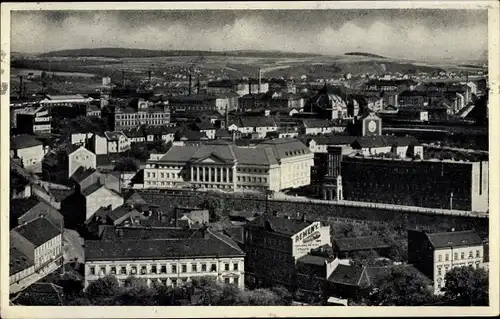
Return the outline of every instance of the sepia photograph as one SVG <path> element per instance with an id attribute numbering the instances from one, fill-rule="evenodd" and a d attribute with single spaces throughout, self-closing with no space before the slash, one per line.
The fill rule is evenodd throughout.
<path id="1" fill-rule="evenodd" d="M 322 309 L 322 316 L 348 315 L 375 315 L 380 307 L 414 307 L 436 307 L 449 316 L 454 306 L 462 314 L 498 313 L 498 158 L 490 157 L 490 139 L 498 137 L 489 121 L 498 106 L 498 29 L 498 3 L 490 1 L 462 1 L 452 7 L 393 3 L 342 2 L 198 3 L 143 4 L 51 3 L 2 5 L 2 73 L 2 318 L 57 317 L 32 306 L 51 306 L 66 311 L 64 317 L 110 316 L 122 306 L 160 307 L 166 316 L 183 311 L 184 316 L 258 316 L 251 310 L 266 306 L 258 315 L 288 316 L 315 315 L 311 309 Z M 70 306 L 90 306 L 90 313 L 71 310 Z M 252 306 L 216 312 L 219 306 Z M 334 312 L 326 306 L 350 307 Z M 139 311 L 134 316 L 160 316 Z M 132 316 L 135 307 L 120 313 Z"/>

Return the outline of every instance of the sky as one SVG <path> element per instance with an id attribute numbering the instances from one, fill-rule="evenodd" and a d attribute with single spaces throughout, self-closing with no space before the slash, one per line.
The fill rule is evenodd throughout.
<path id="1" fill-rule="evenodd" d="M 479 59 L 487 49 L 487 10 L 435 10 L 423 9 L 349 10 L 249 10 L 223 11 L 219 10 L 175 11 L 164 10 L 144 11 L 18 11 L 11 14 L 11 51 L 27 53 L 39 53 L 67 49 L 111 47 L 176 50 L 212 50 L 217 51 L 240 50 L 273 50 L 336 55 L 354 51 L 360 51 L 392 57 L 424 60 L 447 59 Z"/>

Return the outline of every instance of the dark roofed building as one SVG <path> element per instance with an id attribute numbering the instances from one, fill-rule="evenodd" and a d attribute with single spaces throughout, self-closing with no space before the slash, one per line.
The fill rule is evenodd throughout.
<path id="1" fill-rule="evenodd" d="M 364 236 L 362 237 L 346 238 L 340 239 L 336 239 L 334 243 L 334 249 L 339 258 L 348 258 L 351 254 L 362 251 L 368 251 L 372 250 L 375 251 L 381 255 L 385 254 L 386 250 L 390 248 L 390 245 L 386 244 L 383 239 L 377 236 Z"/>
<path id="2" fill-rule="evenodd" d="M 25 238 L 36 247 L 38 247 L 44 244 L 48 241 L 60 235 L 61 235 L 61 228 L 55 225 L 46 218 L 36 218 L 36 219 L 21 225 L 14 229 L 14 230 Z"/>
<path id="3" fill-rule="evenodd" d="M 428 233 L 427 236 L 430 242 L 435 249 L 453 247 L 462 247 L 471 246 L 482 245 L 482 240 L 476 232 L 472 231 L 453 231 L 455 232 L 437 233 Z"/>
<path id="4" fill-rule="evenodd" d="M 16 150 L 29 148 L 37 146 L 42 146 L 43 144 L 42 142 L 31 135 L 23 134 L 24 135 L 20 135 L 12 137 L 11 136 L 10 143 L 10 147 L 12 150 Z"/>
<path id="5" fill-rule="evenodd" d="M 28 197 L 30 198 L 16 199 L 12 199 L 10 202 L 10 230 L 18 226 L 43 216 L 55 225 L 60 226 L 64 224 L 63 217 L 55 208 L 45 202 L 41 200 L 36 197 Z"/>
<path id="6" fill-rule="evenodd" d="M 130 275 L 145 278 L 150 285 L 153 279 L 149 278 L 150 274 L 157 274 L 155 279 L 167 286 L 183 286 L 194 273 L 202 273 L 208 276 L 212 276 L 225 283 L 234 284 L 239 288 L 243 288 L 243 265 L 245 253 L 227 236 L 205 227 L 191 234 L 189 230 L 153 229 L 144 229 L 136 230 L 121 228 L 116 238 L 113 234 L 117 234 L 112 230 L 109 234 L 112 238 L 105 234 L 102 240 L 91 240 L 85 242 L 85 261 L 86 285 L 90 281 L 97 279 L 99 275 L 106 273 L 116 274 L 119 280 L 123 280 Z M 172 273 L 176 274 L 172 278 Z"/>

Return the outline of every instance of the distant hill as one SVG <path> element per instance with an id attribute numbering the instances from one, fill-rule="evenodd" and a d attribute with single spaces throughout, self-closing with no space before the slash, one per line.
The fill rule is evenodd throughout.
<path id="1" fill-rule="evenodd" d="M 370 53 L 360 52 L 347 52 L 349 53 L 345 53 L 345 55 L 350 56 L 359 56 L 375 58 L 387 59 L 386 57 Z"/>
<path id="2" fill-rule="evenodd" d="M 141 49 L 119 48 L 97 48 L 93 49 L 75 49 L 54 51 L 45 53 L 38 55 L 41 57 L 97 57 L 120 58 L 137 58 L 156 57 L 179 56 L 229 56 L 252 57 L 262 57 L 267 58 L 278 57 L 301 58 L 305 57 L 320 56 L 316 54 L 298 53 L 275 51 L 239 50 L 221 52 L 223 51 L 208 51 L 186 50 L 155 50 Z"/>

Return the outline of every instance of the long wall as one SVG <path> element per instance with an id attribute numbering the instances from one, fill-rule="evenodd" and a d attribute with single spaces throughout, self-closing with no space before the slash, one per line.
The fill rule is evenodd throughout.
<path id="1" fill-rule="evenodd" d="M 338 220 L 368 222 L 390 223 L 412 228 L 418 226 L 431 226 L 439 230 L 448 231 L 452 228 L 459 230 L 473 229 L 486 236 L 488 232 L 489 219 L 464 216 L 455 216 L 440 214 L 431 214 L 383 209 L 379 208 L 351 207 L 342 205 L 293 202 L 282 200 L 268 200 L 268 211 L 276 211 L 281 215 L 287 214 L 291 216 L 296 215 L 300 216 L 305 213 L 309 220 Z M 199 193 L 183 194 L 169 194 L 148 192 L 147 201 L 153 199 L 164 211 L 172 211 L 176 205 L 191 206 L 201 204 L 208 196 L 214 202 L 223 207 L 235 210 L 265 211 L 266 203 L 262 194 L 262 199 L 218 194 Z"/>

